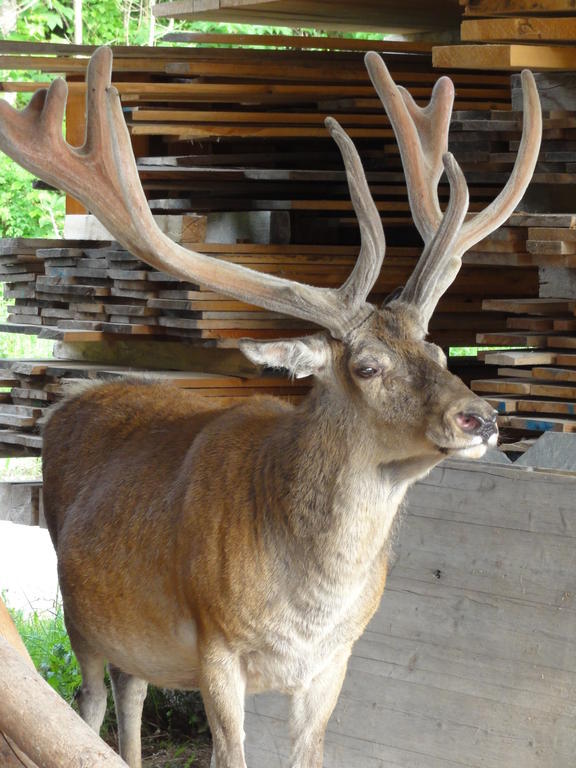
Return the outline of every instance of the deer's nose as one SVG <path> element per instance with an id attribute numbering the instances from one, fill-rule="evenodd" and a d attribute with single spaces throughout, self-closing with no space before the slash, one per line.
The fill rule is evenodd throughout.
<path id="1" fill-rule="evenodd" d="M 491 437 L 492 438 L 498 434 L 498 429 L 496 421 L 496 412 L 489 415 L 483 414 L 476 412 L 460 412 L 456 414 L 455 420 L 458 426 L 461 430 L 468 434 L 476 436 L 481 436 L 485 442 L 489 442 Z"/>

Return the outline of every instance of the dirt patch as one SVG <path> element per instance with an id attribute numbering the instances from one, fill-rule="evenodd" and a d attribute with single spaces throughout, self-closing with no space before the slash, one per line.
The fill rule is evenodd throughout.
<path id="1" fill-rule="evenodd" d="M 143 768 L 209 768 L 212 749 L 209 734 L 203 734 L 192 740 L 163 730 L 159 730 L 153 734 L 147 734 L 142 737 L 142 748 Z M 107 734 L 105 741 L 117 752 L 118 750 L 116 733 L 112 731 Z"/>
<path id="2" fill-rule="evenodd" d="M 208 742 L 188 741 L 176 744 L 170 742 L 167 734 L 159 734 L 152 736 L 145 737 L 142 742 L 143 758 L 143 768 L 210 768 L 211 746 Z"/>

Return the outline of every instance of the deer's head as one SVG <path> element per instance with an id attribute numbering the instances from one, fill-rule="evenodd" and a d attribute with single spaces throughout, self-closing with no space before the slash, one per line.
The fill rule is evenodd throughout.
<path id="1" fill-rule="evenodd" d="M 406 285 L 384 306 L 377 308 L 366 301 L 383 263 L 385 242 L 380 216 L 372 199 L 358 154 L 350 138 L 335 120 L 328 118 L 325 124 L 340 148 L 361 233 L 361 250 L 351 275 L 339 289 L 322 289 L 254 271 L 236 264 L 219 261 L 172 243 L 156 226 L 141 186 L 117 90 L 110 85 L 112 55 L 109 48 L 99 48 L 92 57 L 87 74 L 87 132 L 84 146 L 74 149 L 63 140 L 61 126 L 68 91 L 60 79 L 34 97 L 22 113 L 0 101 L 0 148 L 37 176 L 74 196 L 90 209 L 125 248 L 160 270 L 265 308 L 311 321 L 325 329 L 325 333 L 301 339 L 263 343 L 244 341 L 243 350 L 252 359 L 269 366 L 286 368 L 295 376 L 315 375 L 324 387 L 369 417 L 367 421 L 389 441 L 396 440 L 399 455 L 432 452 L 480 455 L 498 434 L 492 409 L 447 371 L 443 351 L 426 341 L 429 321 L 439 300 L 458 274 L 464 252 L 497 228 L 509 217 L 524 193 L 534 170 L 541 139 L 541 113 L 535 81 L 529 72 L 523 72 L 524 123 L 522 140 L 512 174 L 498 197 L 480 213 L 466 220 L 469 193 L 461 170 L 446 146 L 454 96 L 453 83 L 444 76 L 437 81 L 429 104 L 421 109 L 404 88 L 395 85 L 379 55 L 370 52 L 366 57 L 367 69 L 393 126 L 400 149 L 413 218 L 424 242 L 424 251 Z M 438 182 L 445 172 L 450 185 L 450 201 L 444 213 L 439 207 Z"/>
<path id="2" fill-rule="evenodd" d="M 296 377 L 313 375 L 337 417 L 348 418 L 345 414 L 354 413 L 354 429 L 361 430 L 363 439 L 369 431 L 370 444 L 380 448 L 381 455 L 390 461 L 425 455 L 478 457 L 497 442 L 496 412 L 486 402 L 472 393 L 459 378 L 448 371 L 446 357 L 442 349 L 426 340 L 419 313 L 411 306 L 396 300 L 375 310 L 359 327 L 354 329 L 343 339 L 334 339 L 328 332 L 303 338 L 268 342 L 242 341 L 242 349 L 249 358 L 260 364 L 289 370 Z"/>

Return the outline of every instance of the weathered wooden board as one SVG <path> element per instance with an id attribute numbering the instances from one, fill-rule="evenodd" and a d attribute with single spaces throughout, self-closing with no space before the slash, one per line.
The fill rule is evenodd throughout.
<path id="1" fill-rule="evenodd" d="M 40 519 L 40 506 L 41 482 L 22 481 L 0 482 L 0 520 L 27 525 L 39 525 Z M 2 441 L 2 430 L 0 430 L 0 444 Z"/>
<path id="2" fill-rule="evenodd" d="M 399 536 L 399 554 L 378 612 L 354 650 L 341 697 L 328 728 L 325 764 L 335 768 L 501 768 L 505 766 L 571 768 L 576 744 L 576 668 L 573 661 L 574 630 L 576 626 L 574 547 L 576 534 L 576 477 L 482 464 L 449 462 L 412 489 Z M 247 724 L 248 764 L 254 768 L 286 768 L 288 751 L 287 704 L 280 696 L 250 697 Z"/>

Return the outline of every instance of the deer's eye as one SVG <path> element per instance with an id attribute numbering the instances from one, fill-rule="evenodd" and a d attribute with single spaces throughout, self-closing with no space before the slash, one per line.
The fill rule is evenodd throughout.
<path id="1" fill-rule="evenodd" d="M 362 366 L 357 368 L 355 372 L 360 378 L 369 379 L 375 376 L 380 372 L 378 368 L 370 366 Z"/>

